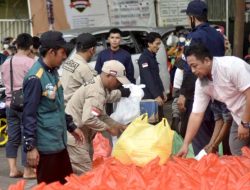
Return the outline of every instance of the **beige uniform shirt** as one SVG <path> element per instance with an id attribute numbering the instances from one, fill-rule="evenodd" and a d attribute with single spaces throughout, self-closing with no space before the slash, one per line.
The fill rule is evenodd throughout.
<path id="1" fill-rule="evenodd" d="M 119 90 L 112 91 L 112 93 L 105 89 L 103 85 L 99 74 L 98 76 L 94 78 L 90 81 L 81 86 L 78 90 L 76 90 L 72 97 L 69 101 L 66 107 L 65 112 L 73 117 L 74 123 L 84 132 L 85 140 L 89 143 L 93 140 L 94 134 L 98 131 L 103 131 L 107 129 L 112 126 L 119 124 L 113 120 L 108 116 L 106 115 L 105 108 L 105 104 L 108 102 L 112 102 L 119 101 L 121 97 L 121 94 Z M 68 136 L 68 145 L 76 145 L 73 137 L 70 133 Z"/>
<path id="2" fill-rule="evenodd" d="M 88 65 L 85 59 L 78 54 L 76 53 L 73 57 L 73 58 L 66 61 L 63 65 L 63 69 L 61 81 L 64 89 L 64 95 L 65 105 L 66 105 L 73 94 L 80 86 L 88 81 L 90 81 L 93 77 L 97 75 L 96 71 L 92 70 Z"/>

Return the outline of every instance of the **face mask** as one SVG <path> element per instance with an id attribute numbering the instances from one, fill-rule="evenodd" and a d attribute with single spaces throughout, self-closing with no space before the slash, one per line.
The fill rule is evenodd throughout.
<path id="1" fill-rule="evenodd" d="M 184 43 L 186 39 L 184 38 L 186 37 L 179 37 L 179 42 L 183 43 L 183 41 Z"/>
<path id="2" fill-rule="evenodd" d="M 4 44 L 3 47 L 4 49 L 8 49 L 9 47 L 9 45 L 8 44 Z"/>

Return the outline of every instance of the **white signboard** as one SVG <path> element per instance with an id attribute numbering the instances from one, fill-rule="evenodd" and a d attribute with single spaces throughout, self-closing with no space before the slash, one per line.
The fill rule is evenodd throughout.
<path id="1" fill-rule="evenodd" d="M 108 13 L 108 9 L 107 2 L 106 0 L 64 0 L 64 5 L 67 19 L 71 29 L 86 27 L 91 27 L 108 26 L 110 25 Z"/>
<path id="2" fill-rule="evenodd" d="M 186 25 L 188 24 L 188 20 L 186 14 L 187 13 L 181 13 L 181 10 L 186 9 L 188 4 L 190 0 L 174 0 L 176 1 L 170 0 L 159 0 L 157 6 L 158 14 L 159 12 L 158 18 L 158 22 L 159 26 L 163 27 L 167 25 L 173 24 L 174 25 Z"/>
<path id="3" fill-rule="evenodd" d="M 154 27 L 156 26 L 155 15 L 154 0 L 108 0 L 109 6 L 110 21 L 112 26 L 147 26 Z"/>

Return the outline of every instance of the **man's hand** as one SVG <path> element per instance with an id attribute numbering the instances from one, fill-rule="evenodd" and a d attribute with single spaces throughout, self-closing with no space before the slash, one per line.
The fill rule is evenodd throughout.
<path id="1" fill-rule="evenodd" d="M 127 125 L 120 125 L 119 128 L 122 133 L 127 127 Z"/>
<path id="2" fill-rule="evenodd" d="M 163 106 L 164 103 L 161 97 L 159 96 L 156 98 L 155 99 L 159 106 Z"/>
<path id="3" fill-rule="evenodd" d="M 176 155 L 176 156 L 185 158 L 187 156 L 188 152 L 188 144 L 183 144 L 183 145 L 180 150 Z"/>
<path id="4" fill-rule="evenodd" d="M 177 102 L 178 108 L 180 112 L 185 112 L 186 110 L 185 104 L 186 100 L 185 96 L 181 95 L 180 95 Z"/>
<path id="5" fill-rule="evenodd" d="M 216 153 L 218 150 L 218 148 L 216 148 L 212 145 L 209 145 L 209 144 L 205 146 L 204 149 L 205 150 L 207 154 L 212 153 Z"/>
<path id="6" fill-rule="evenodd" d="M 121 125 L 117 125 L 112 127 L 108 129 L 109 133 L 113 136 L 117 136 L 121 133 L 119 132 L 123 132 L 127 127 L 126 125 L 119 124 Z"/>
<path id="7" fill-rule="evenodd" d="M 112 128 L 108 128 L 107 131 L 113 136 L 117 136 L 119 133 L 119 128 L 115 127 L 110 127 Z"/>
<path id="8" fill-rule="evenodd" d="M 38 165 L 40 157 L 38 150 L 35 148 L 31 149 L 33 150 L 27 152 L 27 162 L 30 167 L 36 168 Z"/>
<path id="9" fill-rule="evenodd" d="M 238 136 L 239 140 L 243 140 L 248 138 L 249 136 L 249 129 L 248 128 L 244 128 L 241 124 L 238 126 Z"/>
<path id="10" fill-rule="evenodd" d="M 75 143 L 78 144 L 83 144 L 84 140 L 84 136 L 82 132 L 79 128 L 77 128 L 72 132 L 71 133 L 74 137 L 75 139 Z"/>

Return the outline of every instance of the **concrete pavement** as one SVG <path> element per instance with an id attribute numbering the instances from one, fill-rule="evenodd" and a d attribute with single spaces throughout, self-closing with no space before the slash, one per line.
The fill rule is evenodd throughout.
<path id="1" fill-rule="evenodd" d="M 0 147 L 0 189 L 3 190 L 7 190 L 9 186 L 9 185 L 17 183 L 18 181 L 22 179 L 23 178 L 9 178 L 9 171 L 8 164 L 7 160 L 5 156 L 5 149 L 4 147 Z M 26 186 L 25 186 L 27 190 L 30 189 L 31 189 L 32 186 L 36 185 L 36 180 L 26 180 Z M 22 168 L 20 159 L 21 155 L 19 150 L 19 152 L 18 164 L 18 168 L 22 171 L 23 168 Z"/>

